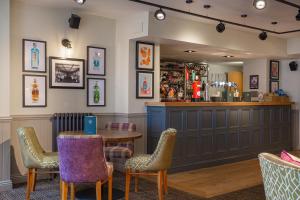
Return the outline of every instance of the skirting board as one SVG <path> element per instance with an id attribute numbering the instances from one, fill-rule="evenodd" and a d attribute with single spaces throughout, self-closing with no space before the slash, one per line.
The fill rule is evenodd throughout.
<path id="1" fill-rule="evenodd" d="M 2 192 L 7 191 L 12 189 L 12 181 L 10 180 L 6 180 L 4 181 L 0 181 L 0 192 Z"/>

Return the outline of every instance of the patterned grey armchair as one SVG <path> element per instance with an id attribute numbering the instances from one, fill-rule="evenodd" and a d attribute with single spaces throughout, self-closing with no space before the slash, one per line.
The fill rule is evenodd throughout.
<path id="1" fill-rule="evenodd" d="M 300 200 L 300 166 L 287 162 L 272 154 L 266 153 L 262 153 L 258 155 L 263 178 L 265 194 L 266 196 L 266 200 Z"/>

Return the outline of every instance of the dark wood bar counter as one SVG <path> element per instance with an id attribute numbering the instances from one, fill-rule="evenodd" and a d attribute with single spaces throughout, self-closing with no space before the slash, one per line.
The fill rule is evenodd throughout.
<path id="1" fill-rule="evenodd" d="M 252 158 L 256 158 L 259 152 L 270 152 L 277 153 L 283 149 L 291 150 L 292 146 L 291 123 L 291 102 L 187 102 L 149 102 L 145 104 L 147 108 L 147 147 L 148 153 L 152 153 L 156 146 L 160 135 L 162 131 L 168 128 L 175 128 L 178 132 L 171 171 L 175 172 L 189 170 Z"/>

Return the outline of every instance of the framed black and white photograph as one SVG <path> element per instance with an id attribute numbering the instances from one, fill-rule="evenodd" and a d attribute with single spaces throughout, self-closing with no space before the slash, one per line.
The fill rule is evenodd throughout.
<path id="1" fill-rule="evenodd" d="M 136 69 L 139 70 L 154 70 L 154 45 L 153 43 L 137 42 L 136 43 Z"/>
<path id="2" fill-rule="evenodd" d="M 137 71 L 136 74 L 136 98 L 145 99 L 150 99 L 154 98 L 154 73 L 152 72 Z"/>
<path id="3" fill-rule="evenodd" d="M 94 75 L 105 76 L 106 72 L 106 48 L 105 48 L 89 46 L 87 48 L 87 74 L 90 75 Z"/>
<path id="4" fill-rule="evenodd" d="M 23 75 L 23 107 L 46 107 L 47 105 L 47 77 L 44 75 Z"/>
<path id="5" fill-rule="evenodd" d="M 46 41 L 23 39 L 22 43 L 23 47 L 23 54 L 22 52 L 23 58 L 22 57 L 23 67 L 23 72 L 30 72 L 45 73 L 47 69 L 46 65 L 47 49 L 47 45 Z"/>
<path id="6" fill-rule="evenodd" d="M 250 89 L 259 89 L 259 75 L 250 75 L 250 83 L 249 86 L 250 84 Z"/>
<path id="7" fill-rule="evenodd" d="M 53 57 L 49 57 L 50 84 L 50 88 L 74 89 L 84 89 L 85 85 L 85 63 L 84 59 L 64 58 Z"/>
<path id="8" fill-rule="evenodd" d="M 106 104 L 106 80 L 101 78 L 88 78 L 87 81 L 87 106 L 105 106 Z"/>
<path id="9" fill-rule="evenodd" d="M 279 61 L 277 61 L 271 60 L 270 63 L 270 79 L 273 80 L 279 80 Z"/>
<path id="10" fill-rule="evenodd" d="M 274 80 L 270 80 L 270 91 L 271 93 L 275 93 L 279 88 L 279 81 Z"/>

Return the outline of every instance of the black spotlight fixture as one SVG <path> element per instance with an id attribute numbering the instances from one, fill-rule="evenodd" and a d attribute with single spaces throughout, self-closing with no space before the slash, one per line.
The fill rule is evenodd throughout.
<path id="1" fill-rule="evenodd" d="M 61 42 L 64 47 L 69 49 L 72 48 L 71 43 L 72 42 L 68 39 L 63 39 Z"/>
<path id="2" fill-rule="evenodd" d="M 81 5 L 82 5 L 87 1 L 85 0 L 74 0 L 75 2 Z"/>
<path id="3" fill-rule="evenodd" d="M 81 17 L 77 15 L 73 14 L 72 13 L 71 17 L 70 17 L 68 22 L 69 22 L 70 29 L 71 28 L 75 29 L 79 29 L 79 28 Z"/>
<path id="4" fill-rule="evenodd" d="M 289 63 L 290 70 L 292 71 L 296 71 L 298 67 L 298 65 L 296 61 L 293 61 Z"/>
<path id="5" fill-rule="evenodd" d="M 186 0 L 186 3 L 189 4 L 193 3 L 193 0 Z"/>
<path id="6" fill-rule="evenodd" d="M 225 30 L 225 24 L 221 22 L 216 26 L 216 30 L 220 33 L 224 32 Z"/>
<path id="7" fill-rule="evenodd" d="M 300 21 L 300 10 L 299 8 L 298 13 L 295 18 L 296 18 L 297 21 Z"/>
<path id="8" fill-rule="evenodd" d="M 161 8 L 157 10 L 154 15 L 156 19 L 160 21 L 165 20 L 166 16 L 165 12 L 161 9 Z"/>
<path id="9" fill-rule="evenodd" d="M 259 39 L 262 40 L 266 40 L 267 38 L 268 37 L 266 32 L 264 31 L 259 34 Z"/>

